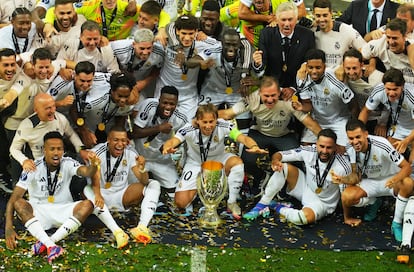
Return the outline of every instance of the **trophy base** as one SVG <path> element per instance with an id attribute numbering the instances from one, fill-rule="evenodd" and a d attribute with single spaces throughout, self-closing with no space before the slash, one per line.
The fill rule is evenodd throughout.
<path id="1" fill-rule="evenodd" d="M 198 224 L 199 222 L 200 227 L 207 229 L 215 229 L 224 222 L 219 216 L 217 213 L 218 212 L 214 209 L 208 209 L 206 208 L 203 215 L 198 219 Z"/>

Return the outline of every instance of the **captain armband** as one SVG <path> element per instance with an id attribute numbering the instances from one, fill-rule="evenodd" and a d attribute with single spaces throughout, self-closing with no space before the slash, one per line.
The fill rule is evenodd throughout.
<path id="1" fill-rule="evenodd" d="M 243 133 L 239 130 L 237 130 L 239 129 L 235 127 L 230 131 L 229 136 L 232 140 L 237 141 L 236 139 L 239 138 L 237 137 Z"/>

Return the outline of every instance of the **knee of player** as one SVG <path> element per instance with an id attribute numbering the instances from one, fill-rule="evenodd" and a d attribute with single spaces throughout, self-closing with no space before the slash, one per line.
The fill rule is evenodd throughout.
<path id="1" fill-rule="evenodd" d="M 364 192 L 360 187 L 356 186 L 349 186 L 342 192 L 341 196 L 343 204 L 344 203 L 348 203 L 352 204 L 359 201 L 359 199 L 363 197 Z M 366 192 L 365 195 L 366 197 Z"/>
<path id="2" fill-rule="evenodd" d="M 78 219 L 84 217 L 86 217 L 93 213 L 94 208 L 94 204 L 89 200 L 82 200 L 75 208 L 74 216 L 75 215 L 77 214 L 79 216 L 76 216 Z"/>
<path id="3" fill-rule="evenodd" d="M 411 177 L 407 177 L 403 179 L 400 188 L 400 192 L 401 194 L 405 194 L 406 197 L 408 197 L 413 194 L 414 188 L 414 181 Z"/>

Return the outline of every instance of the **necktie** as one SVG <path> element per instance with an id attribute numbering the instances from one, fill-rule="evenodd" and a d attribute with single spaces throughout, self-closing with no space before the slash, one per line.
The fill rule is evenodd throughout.
<path id="1" fill-rule="evenodd" d="M 370 32 L 377 29 L 377 14 L 379 11 L 378 9 L 374 9 L 373 12 L 371 19 L 370 26 Z"/>
<path id="2" fill-rule="evenodd" d="M 288 54 L 290 47 L 290 38 L 288 37 L 284 37 L 282 41 L 282 43 L 283 49 L 286 55 Z"/>

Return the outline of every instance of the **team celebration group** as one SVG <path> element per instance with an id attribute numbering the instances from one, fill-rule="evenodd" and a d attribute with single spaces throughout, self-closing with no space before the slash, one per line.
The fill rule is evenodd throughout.
<path id="1" fill-rule="evenodd" d="M 275 215 L 295 225 L 311 224 L 334 212 L 340 206 L 345 224 L 356 228 L 365 221 L 374 221 L 385 197 L 393 197 L 395 204 L 385 208 L 394 210 L 391 232 L 399 244 L 397 260 L 408 263 L 414 229 L 414 181 L 412 176 L 414 124 L 414 5 L 386 0 L 353 0 L 341 14 L 333 14 L 331 0 L 315 0 L 308 12 L 302 0 L 1 0 L 0 6 L 0 188 L 9 195 L 5 215 L 5 241 L 8 249 L 15 251 L 19 237 L 14 228 L 15 214 L 37 241 L 32 246 L 32 255 L 46 255 L 49 263 L 65 252 L 58 242 L 77 230 L 92 213 L 113 233 L 117 248 L 124 248 L 131 239 L 146 244 L 152 241 L 150 227 L 152 216 L 165 209 L 172 216 L 188 216 L 194 213 L 193 202 L 197 196 L 197 178 L 205 161 L 221 162 L 228 181 L 227 212 L 235 220 L 258 220 Z M 110 214 L 114 211 L 127 211 L 134 206 L 140 206 L 139 223 L 131 229 L 123 230 Z M 243 211 L 239 206 L 241 188 L 246 181 L 256 206 Z M 301 203 L 299 207 L 277 200 L 281 189 Z M 356 216 L 353 207 L 364 207 L 364 216 Z"/>

